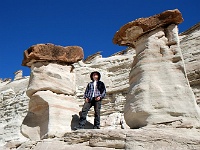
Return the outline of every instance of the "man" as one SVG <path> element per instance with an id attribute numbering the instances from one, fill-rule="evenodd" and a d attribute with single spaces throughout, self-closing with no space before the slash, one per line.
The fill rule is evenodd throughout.
<path id="1" fill-rule="evenodd" d="M 101 100 L 105 97 L 106 93 L 106 89 L 104 83 L 101 81 L 100 80 L 101 76 L 99 72 L 95 71 L 90 74 L 90 79 L 91 77 L 92 82 L 88 83 L 87 87 L 84 94 L 85 103 L 84 103 L 80 117 L 79 124 L 80 125 L 74 128 L 76 130 L 80 129 L 84 129 L 84 127 L 86 123 L 86 119 L 88 112 L 93 105 L 94 107 L 94 112 L 95 110 L 94 119 L 94 124 L 93 129 L 100 129 L 100 118 Z"/>

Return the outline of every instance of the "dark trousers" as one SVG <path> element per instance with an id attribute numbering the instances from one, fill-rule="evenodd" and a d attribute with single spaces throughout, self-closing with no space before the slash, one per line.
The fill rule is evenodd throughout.
<path id="1" fill-rule="evenodd" d="M 80 115 L 79 125 L 84 127 L 86 123 L 86 119 L 88 112 L 93 105 L 94 107 L 94 113 L 95 111 L 94 118 L 95 116 L 94 121 L 94 126 L 96 126 L 100 127 L 100 114 L 101 104 L 101 100 L 97 101 L 96 101 L 94 97 L 91 102 L 85 102 L 83 106 L 82 111 Z"/>

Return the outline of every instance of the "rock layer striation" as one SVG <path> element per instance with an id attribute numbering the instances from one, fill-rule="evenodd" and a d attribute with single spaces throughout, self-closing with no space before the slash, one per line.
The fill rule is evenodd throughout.
<path id="1" fill-rule="evenodd" d="M 184 59 L 186 70 L 187 75 L 190 85 L 191 86 L 196 98 L 197 103 L 200 107 L 200 64 L 199 66 L 200 62 L 200 36 L 199 38 L 200 30 L 200 23 L 198 23 L 180 35 L 181 42 L 180 43 L 180 47 L 181 47 Z"/>

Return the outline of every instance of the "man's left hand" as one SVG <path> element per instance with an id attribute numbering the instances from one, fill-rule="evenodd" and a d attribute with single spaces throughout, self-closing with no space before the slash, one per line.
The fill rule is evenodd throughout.
<path id="1" fill-rule="evenodd" d="M 96 96 L 96 101 L 98 101 L 102 98 L 98 96 L 97 98 Z"/>

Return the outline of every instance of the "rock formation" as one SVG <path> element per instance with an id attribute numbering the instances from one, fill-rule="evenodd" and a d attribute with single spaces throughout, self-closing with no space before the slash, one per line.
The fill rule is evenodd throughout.
<path id="1" fill-rule="evenodd" d="M 52 44 L 42 44 L 32 47 L 30 51 L 26 51 L 24 64 L 31 68 L 31 76 L 19 78 L 17 80 L 5 79 L 0 80 L 0 149 L 34 150 L 43 149 L 53 150 L 68 149 L 78 150 L 82 149 L 91 150 L 100 149 L 104 150 L 117 149 L 140 149 L 144 150 L 167 149 L 200 149 L 200 130 L 194 127 L 192 116 L 191 120 L 184 116 L 174 117 L 177 119 L 166 122 L 160 122 L 155 125 L 150 125 L 137 129 L 129 129 L 124 120 L 124 107 L 129 87 L 129 74 L 135 62 L 137 62 L 138 55 L 135 57 L 137 50 L 131 48 L 118 52 L 107 58 L 103 58 L 99 52 L 86 59 L 74 63 L 67 61 L 67 57 L 64 48 L 59 46 L 57 47 Z M 183 76 L 187 77 L 197 100 L 199 92 L 198 80 L 199 46 L 198 42 L 200 35 L 199 28 L 199 24 L 196 25 L 180 35 L 180 46 L 182 51 L 187 75 L 178 71 L 176 67 L 170 69 L 171 72 L 175 71 L 174 74 L 168 72 L 167 76 L 162 74 L 166 73 L 163 68 L 170 66 L 166 63 L 172 58 L 177 66 L 184 69 L 182 60 L 179 60 L 181 55 L 179 49 L 177 54 L 172 57 L 167 49 L 161 50 L 164 56 L 161 60 L 160 54 L 155 52 L 156 49 L 152 48 L 150 52 L 146 49 L 144 50 L 145 54 L 141 53 L 143 57 L 147 57 L 146 52 L 148 51 L 150 56 L 155 56 L 155 66 L 159 64 L 159 70 L 157 70 L 156 76 L 151 76 L 153 80 L 157 77 L 156 84 L 165 76 L 171 84 L 171 76 L 179 81 L 172 80 L 177 84 L 182 79 L 183 83 L 178 89 L 182 88 L 183 84 L 188 86 Z M 85 130 L 75 131 L 71 131 L 71 127 L 77 124 L 79 118 L 78 114 L 84 102 L 83 95 L 87 83 L 90 82 L 89 74 L 95 70 L 100 71 L 102 75 L 102 80 L 106 85 L 107 91 L 107 95 L 103 102 L 101 114 L 101 130 L 92 130 L 93 119 L 93 109 L 89 112 L 87 125 Z M 157 35 L 156 32 L 160 27 L 159 34 L 163 27 L 168 34 L 168 26 L 174 27 L 172 31 L 176 31 L 176 26 L 170 24 L 177 23 L 168 21 L 169 24 L 165 26 L 162 21 L 169 17 L 163 16 L 161 21 L 156 23 L 151 31 L 147 30 L 153 22 L 147 26 L 145 32 L 140 35 L 136 41 L 153 34 L 147 39 L 152 41 L 154 46 L 150 43 L 146 42 L 153 47 L 158 46 L 162 45 L 164 39 L 168 39 L 170 35 L 159 37 L 159 44 L 152 39 Z M 177 102 L 177 98 L 174 103 L 165 96 L 171 97 L 175 93 L 171 91 L 165 95 L 159 91 L 152 94 L 160 96 L 159 92 L 164 98 L 157 102 L 165 102 L 171 108 L 175 102 L 175 109 L 177 109 L 178 105 L 182 107 L 183 111 L 190 111 L 192 106 L 185 107 L 186 102 L 184 98 Z M 164 14 L 171 14 L 172 18 L 168 18 L 172 21 L 174 16 L 180 19 L 180 13 L 175 10 L 176 16 L 173 15 L 173 10 Z M 60 55 L 53 56 L 53 48 L 63 51 Z M 184 92 L 175 89 L 178 95 L 186 96 Z M 138 82 L 144 79 L 148 84 L 146 72 Z M 170 36 L 175 38 L 171 43 L 179 39 L 177 36 Z M 167 47 L 174 47 L 179 45 L 175 43 Z M 167 89 L 173 88 L 170 83 Z M 149 19 L 144 19 L 143 24 Z M 151 66 L 153 61 L 148 61 Z M 156 69 L 152 66 L 148 69 Z M 193 112 L 197 111 L 194 106 Z M 188 124 L 184 121 L 188 119 Z M 75 57 L 80 59 L 80 56 Z M 163 85 L 158 85 L 163 88 Z M 128 96 L 131 96 L 129 91 Z M 180 77 L 175 74 L 178 73 Z M 75 84 L 75 91 L 73 86 Z M 155 106 L 161 105 L 159 103 Z M 150 53 L 152 51 L 156 53 Z M 65 55 L 65 58 L 61 57 Z M 173 115 L 179 115 L 171 113 Z"/>
<path id="2" fill-rule="evenodd" d="M 23 64 L 31 67 L 31 74 L 27 91 L 27 95 L 30 99 L 29 104 L 28 113 L 24 120 L 22 124 L 21 131 L 24 136 L 29 138 L 33 140 L 37 140 L 46 137 L 56 136 L 60 136 L 64 133 L 71 130 L 71 122 L 73 114 L 78 114 L 79 110 L 79 107 L 75 100 L 75 73 L 73 72 L 73 68 L 70 64 L 74 63 L 83 58 L 83 52 L 82 48 L 75 46 L 70 46 L 66 47 L 56 46 L 52 44 L 40 44 L 31 47 L 23 53 L 25 53 L 24 57 Z"/>
<path id="3" fill-rule="evenodd" d="M 130 128 L 139 128 L 147 125 L 171 123 L 176 127 L 182 126 L 190 124 L 190 125 L 198 127 L 200 122 L 200 111 L 196 104 L 195 98 L 187 79 L 185 68 L 179 43 L 178 31 L 177 24 L 181 23 L 183 19 L 180 12 L 177 10 L 172 10 L 147 18 L 141 18 L 135 21 L 131 22 L 120 28 L 120 29 L 116 34 L 113 40 L 115 44 L 132 46 L 135 47 L 136 55 L 134 59 L 129 77 L 130 88 L 128 93 L 124 110 L 125 119 Z"/>
<path id="4" fill-rule="evenodd" d="M 135 44 L 134 42 L 141 36 L 155 29 L 157 29 L 161 27 L 165 27 L 172 24 L 178 24 L 182 22 L 183 20 L 182 16 L 179 10 L 175 9 L 176 10 L 169 10 L 157 15 L 147 18 L 140 18 L 134 21 L 128 23 L 122 27 L 120 29 L 115 35 L 113 39 L 113 41 L 115 44 L 129 46 L 134 46 Z"/>
<path id="5" fill-rule="evenodd" d="M 56 46 L 53 44 L 39 44 L 31 47 L 25 51 L 24 52 L 24 58 L 22 64 L 23 66 L 27 66 L 31 67 L 31 66 L 34 62 L 45 61 L 54 61 L 63 62 L 69 64 L 71 64 L 78 61 L 83 59 L 83 51 L 81 47 L 77 46 L 70 46 L 64 47 L 60 46 Z"/>
<path id="6" fill-rule="evenodd" d="M 166 129 L 160 128 L 146 128 L 144 129 L 139 129 L 131 130 L 133 129 L 123 130 L 83 130 L 67 133 L 63 137 L 59 138 L 54 138 L 48 139 L 41 141 L 28 141 L 21 144 L 17 144 L 18 150 L 41 150 L 45 149 L 52 150 L 64 150 L 62 149 L 71 150 L 112 150 L 116 149 L 137 150 L 163 150 L 161 149 L 170 150 L 196 150 L 200 149 L 199 141 L 200 135 L 196 129 L 175 129 L 164 128 Z M 8 147 L 15 148 L 17 146 L 8 143 Z"/>
<path id="7" fill-rule="evenodd" d="M 5 144 L 10 141 L 19 141 L 23 142 L 27 140 L 21 133 L 20 131 L 20 127 L 25 116 L 26 116 L 28 107 L 28 103 L 29 99 L 26 94 L 26 91 L 29 79 L 28 77 L 24 77 L 18 80 L 10 81 L 9 82 L 5 80 L 3 81 L 5 82 L 0 83 L 0 146 L 4 145 Z M 2 149 L 1 146 L 0 149 Z"/>
<path id="8" fill-rule="evenodd" d="M 192 87 L 194 93 L 197 101 L 197 103 L 200 107 L 200 64 L 199 66 L 200 58 L 200 36 L 199 38 L 200 30 L 200 23 L 199 23 L 194 26 L 181 34 L 180 37 L 181 41 L 180 42 L 180 46 L 182 50 L 184 60 L 186 69 L 187 76 L 191 87 Z"/>
<path id="9" fill-rule="evenodd" d="M 22 78 L 23 74 L 22 70 L 19 70 L 14 73 L 15 75 L 14 80 L 18 80 Z"/>

